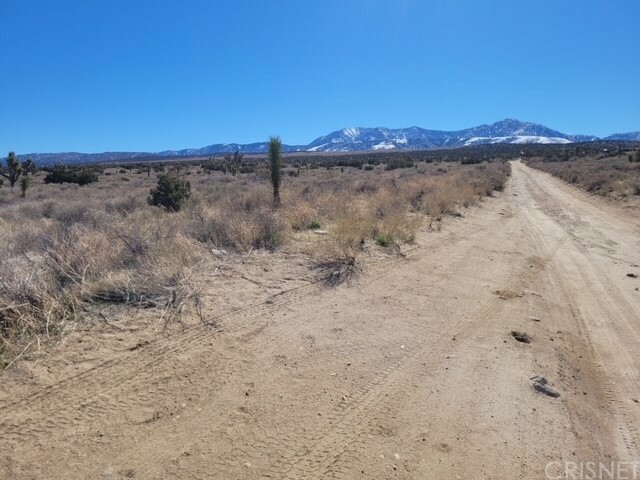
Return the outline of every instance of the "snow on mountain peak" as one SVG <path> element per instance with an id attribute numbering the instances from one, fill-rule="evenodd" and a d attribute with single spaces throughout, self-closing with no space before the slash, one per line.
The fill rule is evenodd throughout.
<path id="1" fill-rule="evenodd" d="M 483 144 L 508 143 L 524 144 L 529 143 L 570 143 L 574 141 L 592 141 L 596 137 L 567 135 L 539 124 L 528 122 L 523 122 L 512 118 L 508 118 L 489 125 L 482 125 L 458 131 L 446 131 L 428 130 L 417 127 L 394 129 L 384 127 L 368 128 L 345 128 L 317 139 L 305 148 L 309 151 L 356 151 L 390 149 L 394 148 L 412 150 L 436 148 L 453 148 L 463 146 Z"/>
<path id="2" fill-rule="evenodd" d="M 356 138 L 360 133 L 360 129 L 358 128 L 349 127 L 343 129 L 342 132 L 345 136 L 351 138 L 352 140 Z"/>

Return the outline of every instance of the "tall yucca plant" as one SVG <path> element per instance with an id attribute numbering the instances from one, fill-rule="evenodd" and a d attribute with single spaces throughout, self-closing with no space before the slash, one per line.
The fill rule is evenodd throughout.
<path id="1" fill-rule="evenodd" d="M 281 172 L 282 160 L 282 143 L 279 136 L 271 136 L 269 144 L 269 155 L 271 182 L 273 187 L 274 203 L 274 207 L 279 207 L 281 202 L 280 195 L 280 189 L 282 178 Z"/>

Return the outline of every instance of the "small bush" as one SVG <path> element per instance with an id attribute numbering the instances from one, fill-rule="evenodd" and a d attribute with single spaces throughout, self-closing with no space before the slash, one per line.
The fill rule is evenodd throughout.
<path id="1" fill-rule="evenodd" d="M 394 241 L 392 235 L 391 235 L 387 233 L 380 233 L 375 238 L 376 242 L 379 246 L 386 247 L 393 245 Z"/>
<path id="2" fill-rule="evenodd" d="M 44 181 L 46 183 L 75 183 L 81 186 L 89 184 L 98 181 L 98 175 L 90 170 L 86 169 L 76 170 L 72 170 L 67 167 L 54 167 L 54 169 L 45 176 Z"/>
<path id="3" fill-rule="evenodd" d="M 594 192 L 599 191 L 604 189 L 608 182 L 608 179 L 603 176 L 599 176 L 594 178 L 588 183 L 586 190 L 590 192 Z"/>
<path id="4" fill-rule="evenodd" d="M 402 168 L 412 168 L 414 165 L 413 161 L 408 155 L 404 158 L 393 158 L 388 160 L 385 166 L 385 170 L 389 171 Z"/>
<path id="5" fill-rule="evenodd" d="M 150 196 L 147 201 L 150 205 L 163 207 L 169 211 L 179 211 L 190 196 L 191 192 L 190 183 L 173 176 L 165 174 L 158 177 L 158 185 L 150 191 Z"/>

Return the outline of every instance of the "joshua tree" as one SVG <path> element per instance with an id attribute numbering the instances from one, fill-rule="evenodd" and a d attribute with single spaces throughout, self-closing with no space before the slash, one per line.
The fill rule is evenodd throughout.
<path id="1" fill-rule="evenodd" d="M 277 136 L 271 136 L 269 144 L 269 156 L 270 166 L 271 182 L 273 186 L 274 204 L 275 207 L 279 207 L 281 202 L 280 195 L 280 189 L 282 177 L 281 172 L 282 158 L 281 154 L 282 148 L 282 144 L 281 139 Z"/>
<path id="2" fill-rule="evenodd" d="M 30 158 L 23 163 L 23 168 L 25 177 L 29 175 L 27 174 L 32 174 L 36 173 L 37 169 L 37 167 L 34 161 Z"/>
<path id="3" fill-rule="evenodd" d="M 238 172 L 244 155 L 237 151 L 232 155 L 227 153 L 224 157 L 225 163 L 224 169 L 225 175 L 228 170 L 234 177 Z"/>
<path id="4" fill-rule="evenodd" d="M 14 152 L 9 152 L 8 156 L 6 160 L 8 171 L 7 173 L 0 170 L 0 174 L 8 180 L 9 180 L 11 190 L 23 172 L 23 167 L 22 163 L 18 160 Z"/>

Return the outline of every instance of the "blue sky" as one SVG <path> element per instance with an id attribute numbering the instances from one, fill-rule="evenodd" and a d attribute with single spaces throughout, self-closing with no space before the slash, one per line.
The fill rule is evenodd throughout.
<path id="1" fill-rule="evenodd" d="M 156 151 L 203 146 L 215 143 L 262 141 L 277 133 L 289 144 L 305 144 L 322 135 L 347 126 L 422 127 L 436 129 L 460 129 L 511 117 L 545 124 L 566 133 L 607 134 L 640 129 L 640 2 L 633 0 L 538 0 L 534 1 L 472 0 L 262 0 L 211 1 L 197 0 L 0 0 L 0 156 L 11 150 L 21 153 L 73 151 Z"/>

